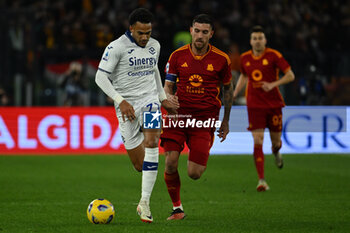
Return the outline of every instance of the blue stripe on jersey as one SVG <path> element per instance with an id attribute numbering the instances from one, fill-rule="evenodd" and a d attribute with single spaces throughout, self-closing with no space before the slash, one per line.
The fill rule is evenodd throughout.
<path id="1" fill-rule="evenodd" d="M 125 33 L 125 34 L 129 39 L 131 42 L 135 43 L 135 41 L 131 34 L 131 33 L 128 29 Z"/>
<path id="2" fill-rule="evenodd" d="M 166 76 L 165 80 L 172 82 L 176 82 L 177 76 L 173 74 L 166 74 Z"/>
<path id="3" fill-rule="evenodd" d="M 101 68 L 97 68 L 100 70 L 109 74 L 111 74 L 111 72 L 109 72 Z"/>
<path id="4" fill-rule="evenodd" d="M 158 163 L 154 162 L 149 162 L 145 161 L 143 162 L 143 166 L 142 170 L 145 171 L 156 171 L 158 167 Z"/>
<path id="5" fill-rule="evenodd" d="M 127 30 L 125 33 L 125 34 L 129 40 L 133 43 L 134 43 L 138 46 L 142 48 L 145 48 L 142 46 L 138 45 L 132 36 L 131 32 L 129 31 L 131 30 Z"/>

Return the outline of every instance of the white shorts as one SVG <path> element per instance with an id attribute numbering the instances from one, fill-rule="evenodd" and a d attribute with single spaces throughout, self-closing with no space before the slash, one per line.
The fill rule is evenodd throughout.
<path id="1" fill-rule="evenodd" d="M 119 127 L 124 145 L 127 150 L 133 149 L 140 145 L 144 141 L 144 136 L 142 131 L 143 121 L 143 111 L 157 111 L 157 108 L 160 112 L 160 104 L 158 96 L 147 96 L 136 101 L 127 100 L 133 107 L 135 111 L 136 118 L 131 123 L 125 116 L 125 123 L 123 120 L 122 115 L 118 106 L 115 107 L 118 120 L 119 124 Z"/>

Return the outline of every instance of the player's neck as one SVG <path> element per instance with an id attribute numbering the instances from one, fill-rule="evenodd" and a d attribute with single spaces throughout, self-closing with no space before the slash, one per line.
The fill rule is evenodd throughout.
<path id="1" fill-rule="evenodd" d="M 261 50 L 256 50 L 252 49 L 253 53 L 254 56 L 258 57 L 262 55 L 264 53 L 265 49 L 265 48 Z"/>
<path id="2" fill-rule="evenodd" d="M 209 44 L 208 44 L 201 49 L 200 50 L 196 48 L 196 47 L 191 44 L 191 48 L 192 52 L 195 56 L 201 56 L 207 53 L 209 49 Z"/>

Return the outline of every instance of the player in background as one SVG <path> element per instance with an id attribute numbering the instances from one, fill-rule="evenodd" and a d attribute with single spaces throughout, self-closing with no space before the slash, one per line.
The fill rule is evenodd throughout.
<path id="1" fill-rule="evenodd" d="M 221 83 L 224 87 L 224 116 L 217 135 L 224 141 L 229 131 L 229 120 L 233 97 L 233 89 L 231 81 L 230 59 L 226 54 L 208 43 L 214 32 L 212 19 L 208 15 L 200 14 L 195 17 L 190 28 L 190 32 L 192 37 L 192 42 L 174 51 L 169 58 L 166 69 L 166 79 L 164 87 L 165 92 L 170 96 L 174 95 L 174 88 L 176 84 L 177 90 L 175 95 L 181 105 L 178 111 L 178 122 L 187 116 L 193 119 L 204 121 L 211 119 L 218 119 L 221 103 L 219 96 Z M 188 128 L 174 127 L 163 128 L 163 132 L 161 135 L 161 144 L 164 148 L 165 152 L 165 170 L 164 177 L 166 184 L 173 206 L 173 210 L 171 215 L 168 220 L 184 219 L 185 215 L 180 198 L 180 179 L 178 171 L 178 162 L 180 154 L 184 147 L 185 141 L 189 149 L 189 153 L 187 169 L 189 177 L 195 180 L 199 179 L 206 169 L 210 149 L 213 143 L 214 137 L 215 127 L 201 128 L 197 126 Z"/>
<path id="2" fill-rule="evenodd" d="M 272 146 L 272 151 L 275 157 L 275 161 L 278 168 L 283 168 L 283 162 L 280 151 L 282 144 L 281 140 L 282 124 L 282 109 L 285 105 L 284 101 L 279 91 L 278 86 L 294 81 L 294 74 L 289 64 L 279 52 L 273 49 L 265 47 L 267 42 L 263 28 L 260 26 L 254 26 L 251 31 L 250 38 L 250 42 L 252 49 L 246 52 L 241 55 L 241 74 L 233 94 L 235 99 L 244 86 L 247 84 L 246 95 L 249 124 L 248 130 L 251 131 L 254 141 L 254 159 L 259 179 L 257 187 L 257 191 L 264 191 L 270 189 L 264 178 L 264 156 L 262 148 L 265 128 L 269 129 Z M 283 70 L 284 76 L 279 79 L 279 70 Z"/>
<path id="3" fill-rule="evenodd" d="M 149 222 L 153 221 L 149 206 L 150 197 L 156 180 L 158 166 L 159 152 L 158 145 L 160 133 L 160 129 L 142 129 L 142 124 L 143 120 L 142 115 L 144 111 L 154 112 L 159 113 L 162 105 L 166 110 L 175 114 L 178 107 L 178 103 L 168 101 L 162 85 L 157 63 L 159 58 L 160 50 L 160 46 L 159 42 L 151 37 L 153 14 L 144 8 L 138 8 L 131 13 L 129 17 L 129 30 L 123 35 L 109 44 L 105 50 L 99 65 L 95 80 L 97 84 L 108 96 L 114 100 L 116 113 L 123 141 L 128 154 L 135 169 L 140 172 L 142 171 L 142 192 L 141 199 L 136 210 L 142 221 Z"/>

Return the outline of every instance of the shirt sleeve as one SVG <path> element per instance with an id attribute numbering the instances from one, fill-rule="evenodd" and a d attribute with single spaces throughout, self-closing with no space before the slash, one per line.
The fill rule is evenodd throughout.
<path id="1" fill-rule="evenodd" d="M 177 74 L 176 59 L 176 54 L 173 53 L 170 57 L 166 65 L 166 66 L 165 70 L 166 76 L 165 80 L 168 81 L 175 83 L 177 78 Z"/>
<path id="2" fill-rule="evenodd" d="M 122 102 L 123 98 L 114 88 L 110 81 L 108 77 L 108 73 L 107 75 L 106 72 L 102 72 L 101 70 L 97 70 L 96 76 L 95 77 L 95 81 L 98 86 L 102 89 L 102 91 L 112 99 L 118 103 L 118 105 Z"/>
<path id="3" fill-rule="evenodd" d="M 112 43 L 110 43 L 105 49 L 102 57 L 99 64 L 98 69 L 109 74 L 113 72 L 119 61 L 120 57 L 120 53 L 116 45 Z"/>
<path id="4" fill-rule="evenodd" d="M 289 64 L 282 55 L 281 56 L 277 56 L 277 67 L 285 73 L 290 69 L 290 65 Z"/>
<path id="5" fill-rule="evenodd" d="M 222 71 L 221 72 L 222 82 L 225 86 L 226 85 L 230 83 L 232 78 L 231 69 L 230 67 L 231 63 L 229 59 L 228 59 L 224 66 L 223 67 Z"/>
<path id="6" fill-rule="evenodd" d="M 241 73 L 246 75 L 247 74 L 244 68 L 244 65 L 242 59 L 243 61 L 243 56 L 240 56 L 240 71 Z"/>

